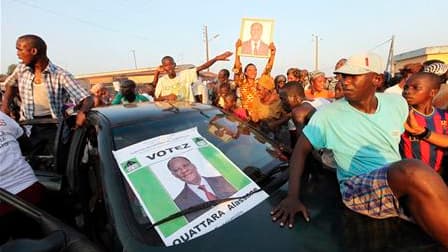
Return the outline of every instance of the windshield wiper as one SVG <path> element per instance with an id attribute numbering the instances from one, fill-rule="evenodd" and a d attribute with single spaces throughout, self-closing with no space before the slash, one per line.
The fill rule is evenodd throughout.
<path id="1" fill-rule="evenodd" d="M 200 114 L 207 118 L 210 118 L 210 116 L 204 113 L 201 109 L 194 107 L 191 108 L 194 110 L 199 111 Z"/>
<path id="2" fill-rule="evenodd" d="M 146 227 L 147 230 L 159 225 L 165 223 L 182 216 L 205 209 L 207 209 L 228 201 L 243 199 L 245 199 L 258 192 L 262 191 L 261 187 L 258 189 L 250 192 L 242 196 L 238 197 L 231 197 L 222 199 L 218 199 L 205 202 L 199 204 L 185 209 L 168 216 Z"/>
<path id="3" fill-rule="evenodd" d="M 173 111 L 175 113 L 179 113 L 179 111 L 180 111 L 178 107 L 176 107 L 173 103 L 169 102 L 166 102 L 172 107 L 165 109 L 162 110 L 165 111 Z"/>

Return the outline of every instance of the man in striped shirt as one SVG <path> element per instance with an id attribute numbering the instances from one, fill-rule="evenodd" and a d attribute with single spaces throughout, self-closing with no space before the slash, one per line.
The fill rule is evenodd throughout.
<path id="1" fill-rule="evenodd" d="M 26 120 L 45 117 L 52 118 L 63 119 L 63 106 L 67 95 L 74 100 L 76 104 L 80 104 L 80 109 L 77 114 L 76 123 L 77 128 L 85 123 L 87 113 L 93 105 L 93 100 L 87 91 L 83 89 L 70 73 L 55 65 L 48 59 L 46 51 L 47 47 L 43 39 L 35 35 L 24 35 L 19 37 L 16 44 L 17 54 L 18 58 L 22 61 L 11 75 L 4 82 L 6 92 L 3 98 L 1 110 L 9 115 L 9 110 L 8 106 L 12 98 L 14 87 L 17 87 L 21 100 L 20 114 L 21 120 Z"/>

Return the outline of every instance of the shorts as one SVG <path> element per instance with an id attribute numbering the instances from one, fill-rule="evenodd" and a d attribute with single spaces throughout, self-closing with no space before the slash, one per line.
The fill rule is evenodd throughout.
<path id="1" fill-rule="evenodd" d="M 367 174 L 358 175 L 341 182 L 341 191 L 343 203 L 350 209 L 356 212 L 373 218 L 380 219 L 395 217 L 399 217 L 406 220 L 411 220 L 404 212 L 388 184 L 387 177 L 389 167 L 387 166 L 373 171 Z"/>
<path id="2" fill-rule="evenodd" d="M 18 193 L 17 192 L 17 196 L 28 202 L 33 204 L 37 204 L 39 203 L 43 200 L 43 196 L 45 189 L 43 185 L 38 182 L 35 182 L 30 186 L 23 190 Z M 0 202 L 0 218 L 5 216 L 10 213 L 15 211 L 17 209 L 16 208 L 9 204 L 5 202 Z"/>

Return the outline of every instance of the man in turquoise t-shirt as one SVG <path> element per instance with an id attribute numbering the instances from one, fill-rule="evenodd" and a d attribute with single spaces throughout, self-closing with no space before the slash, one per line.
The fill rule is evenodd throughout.
<path id="1" fill-rule="evenodd" d="M 395 95 L 381 94 L 374 92 L 382 84 L 383 62 L 377 54 L 368 53 L 353 56 L 335 73 L 342 74 L 345 99 L 340 100 L 315 113 L 306 127 L 296 145 L 290 163 L 290 174 L 288 195 L 271 213 L 273 221 L 279 220 L 281 226 L 293 227 L 296 213 L 301 212 L 308 222 L 308 211 L 300 199 L 300 183 L 304 168 L 305 159 L 312 149 L 328 148 L 332 150 L 337 164 L 337 173 L 343 202 L 350 210 L 375 218 L 400 217 L 410 219 L 403 212 L 398 200 L 403 197 L 407 197 L 405 204 L 415 222 L 447 248 L 448 245 L 448 189 L 441 177 L 422 161 L 413 159 L 401 160 L 398 147 L 404 123 L 408 116 L 408 108 L 404 98 Z"/>
<path id="2" fill-rule="evenodd" d="M 136 84 L 134 81 L 130 80 L 126 80 L 120 83 L 120 93 L 117 94 L 114 98 L 111 104 L 113 105 L 120 104 L 125 104 L 142 102 L 149 101 L 146 97 L 137 93 L 136 92 Z"/>

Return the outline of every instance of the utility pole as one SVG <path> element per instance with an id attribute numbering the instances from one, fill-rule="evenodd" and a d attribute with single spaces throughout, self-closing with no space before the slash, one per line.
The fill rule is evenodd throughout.
<path id="1" fill-rule="evenodd" d="M 319 36 L 315 34 L 312 34 L 313 38 L 314 36 L 315 44 L 315 71 L 318 71 L 319 69 Z"/>
<path id="2" fill-rule="evenodd" d="M 206 58 L 206 62 L 210 61 L 209 60 L 209 45 L 208 32 L 207 25 L 204 25 L 204 36 L 205 42 Z"/>
<path id="3" fill-rule="evenodd" d="M 220 36 L 218 35 L 220 34 L 216 34 L 209 39 L 208 34 L 208 29 L 207 25 L 204 25 L 203 32 L 204 40 L 205 44 L 206 58 L 206 62 L 210 61 L 209 60 L 209 41 L 210 41 Z M 209 71 L 209 68 L 207 68 L 207 71 Z"/>
<path id="4" fill-rule="evenodd" d="M 388 62 L 387 60 L 386 72 L 389 68 L 390 69 L 390 73 L 393 78 L 394 76 L 394 63 L 393 59 L 394 55 L 394 40 L 395 36 L 393 35 L 391 39 L 390 47 L 389 49 Z"/>
<path id="5" fill-rule="evenodd" d="M 135 69 L 137 69 L 137 65 L 135 51 L 133 48 L 131 51 L 133 55 Z"/>

